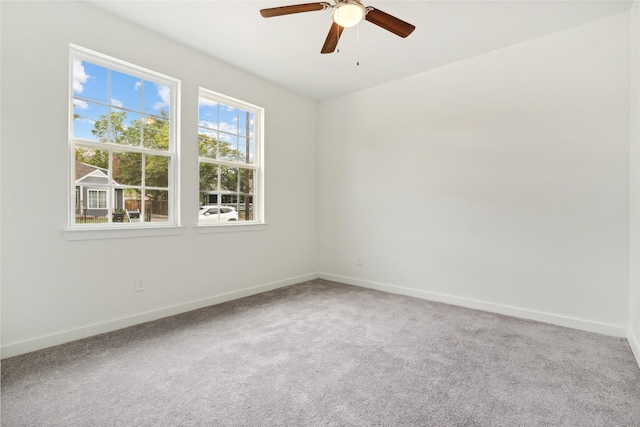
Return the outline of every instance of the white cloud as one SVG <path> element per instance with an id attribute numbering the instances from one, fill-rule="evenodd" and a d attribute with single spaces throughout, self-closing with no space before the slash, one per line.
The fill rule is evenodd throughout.
<path id="1" fill-rule="evenodd" d="M 77 109 L 85 110 L 89 108 L 88 103 L 82 100 L 74 99 L 73 100 L 74 107 L 79 108 Z"/>
<path id="2" fill-rule="evenodd" d="M 85 123 L 89 124 L 90 126 L 94 126 L 96 122 L 95 120 L 89 118 L 83 117 L 79 117 L 81 118 L 73 119 L 78 122 Z"/>
<path id="3" fill-rule="evenodd" d="M 86 83 L 90 76 L 85 71 L 81 61 L 74 59 L 73 64 L 73 89 L 74 93 L 82 93 L 84 88 L 82 84 Z"/>
<path id="4" fill-rule="evenodd" d="M 123 107 L 123 103 L 117 99 L 113 98 L 112 97 L 110 101 L 111 105 L 112 105 L 119 108 Z"/>
<path id="5" fill-rule="evenodd" d="M 232 136 L 224 133 L 220 133 L 222 134 L 219 134 L 219 140 L 226 142 L 230 142 L 229 143 L 233 142 L 233 140 Z"/>
<path id="6" fill-rule="evenodd" d="M 237 133 L 237 126 L 238 125 L 225 122 L 221 122 L 219 125 L 219 130 L 233 134 Z"/>
<path id="7" fill-rule="evenodd" d="M 168 105 L 169 105 L 170 99 L 170 90 L 168 87 L 162 86 L 158 86 L 158 94 L 161 98 L 164 103 Z"/>
<path id="8" fill-rule="evenodd" d="M 213 129 L 217 129 L 218 125 L 218 123 L 216 122 L 205 120 L 200 120 L 198 124 L 199 126 Z"/>
<path id="9" fill-rule="evenodd" d="M 199 106 L 209 106 L 214 107 L 218 105 L 218 102 L 214 101 L 201 97 L 199 97 Z"/>
<path id="10" fill-rule="evenodd" d="M 167 87 L 159 85 L 156 85 L 158 90 L 158 95 L 160 98 L 162 100 L 155 103 L 153 108 L 156 110 L 160 110 L 170 105 L 170 89 Z"/>
<path id="11" fill-rule="evenodd" d="M 226 140 L 231 140 L 231 138 L 237 134 L 237 125 L 232 123 L 224 122 L 218 122 L 207 120 L 199 120 L 198 124 L 199 126 L 211 129 L 216 129 L 220 131 L 231 135 L 224 135 L 220 134 L 220 138 Z"/>
<path id="12" fill-rule="evenodd" d="M 142 84 L 140 81 L 137 81 L 134 86 L 134 88 L 137 92 L 138 91 Z"/>

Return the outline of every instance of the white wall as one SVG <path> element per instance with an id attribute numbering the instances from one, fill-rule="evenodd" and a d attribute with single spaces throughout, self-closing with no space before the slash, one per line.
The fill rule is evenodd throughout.
<path id="1" fill-rule="evenodd" d="M 640 2 L 634 1 L 630 12 L 631 44 L 630 54 L 631 59 L 630 70 L 630 80 L 631 84 L 630 97 L 630 258 L 630 283 L 628 340 L 639 364 L 640 364 Z"/>
<path id="2" fill-rule="evenodd" d="M 629 265 L 629 13 L 624 13 L 321 104 L 319 112 L 319 271 L 327 278 L 606 333 L 624 336 L 628 321 Z M 356 256 L 363 255 L 364 266 L 356 266 Z"/>
<path id="3" fill-rule="evenodd" d="M 326 278 L 619 335 L 628 327 L 629 341 L 637 347 L 640 334 L 640 153 L 639 14 L 637 1 L 632 11 L 322 104 L 319 109 L 310 101 L 111 16 L 84 3 L 50 2 L 1 2 L 1 217 L 2 347 L 4 357 L 313 277 L 319 269 Z M 182 79 L 182 158 L 193 158 L 192 167 L 184 166 L 181 185 L 184 233 L 176 236 L 84 241 L 65 241 L 62 232 L 66 225 L 68 60 L 70 42 Z M 266 107 L 267 230 L 241 233 L 196 234 L 190 208 L 197 205 L 196 131 L 198 85 Z M 135 276 L 148 277 L 148 291 L 133 292 Z M 303 199 L 291 216 L 291 195 Z M 356 256 L 364 256 L 364 266 L 356 266 Z"/>
<path id="4" fill-rule="evenodd" d="M 2 203 L 2 344 L 4 357 L 169 314 L 314 277 L 316 266 L 317 158 L 316 134 L 317 104 L 121 20 L 82 2 L 2 2 L 1 28 L 2 52 L 2 139 L 1 189 Z M 79 241 L 66 241 L 62 233 L 67 221 L 67 146 L 69 42 L 181 79 L 182 83 L 182 205 L 184 234 L 175 236 Z M 195 234 L 198 198 L 197 153 L 197 101 L 199 85 L 266 108 L 266 230 L 235 233 Z M 134 293 L 134 280 L 138 275 L 147 276 L 148 290 Z"/>

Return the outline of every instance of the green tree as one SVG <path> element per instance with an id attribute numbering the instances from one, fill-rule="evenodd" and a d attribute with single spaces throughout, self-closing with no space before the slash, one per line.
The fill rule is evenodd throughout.
<path id="1" fill-rule="evenodd" d="M 127 124 L 127 113 L 123 111 L 114 111 L 109 115 L 103 114 L 96 120 L 92 134 L 100 141 L 132 146 L 140 146 L 160 150 L 169 150 L 169 122 L 168 113 L 162 109 L 158 116 L 132 120 Z M 113 152 L 113 177 L 118 183 L 135 186 L 141 185 L 143 172 L 146 186 L 164 188 L 168 187 L 169 157 L 127 152 Z M 203 162 L 200 166 L 199 188 L 201 193 L 211 191 L 248 191 L 249 173 L 240 174 L 239 168 L 221 167 Z M 229 161 L 244 161 L 248 155 L 232 147 L 230 143 L 205 134 L 198 134 L 198 150 L 200 156 Z M 108 150 L 96 150 L 79 146 L 76 150 L 76 159 L 103 168 L 109 168 Z M 145 195 L 156 200 L 166 200 L 168 192 L 164 190 L 147 190 Z M 218 190 L 218 172 L 220 172 L 220 187 Z M 238 187 L 238 175 L 240 175 L 240 187 Z M 145 167 L 143 171 L 143 155 Z"/>
<path id="2" fill-rule="evenodd" d="M 109 116 L 103 113 L 95 123 L 92 133 L 100 141 L 132 146 L 141 146 L 161 150 L 169 150 L 169 121 L 167 112 L 162 110 L 159 116 L 133 120 L 127 123 L 127 114 L 123 111 L 111 112 Z M 145 176 L 145 182 L 147 186 L 158 187 L 168 187 L 168 179 L 169 157 L 144 155 L 144 172 L 142 168 L 143 155 L 139 153 L 123 152 L 118 153 L 113 152 L 113 178 L 121 184 L 130 185 L 141 185 L 143 172 Z M 85 149 L 76 152 L 76 157 L 80 156 L 87 163 L 106 168 L 108 167 L 108 151 L 106 158 L 96 158 L 95 150 Z M 149 198 L 157 200 L 166 200 L 168 192 L 164 190 L 149 190 L 145 193 Z"/>
<path id="3" fill-rule="evenodd" d="M 108 169 L 109 155 L 107 150 L 97 150 L 92 148 L 84 147 L 76 147 L 75 158 L 79 161 L 94 166 L 105 169 Z"/>
<path id="4" fill-rule="evenodd" d="M 242 158 L 242 153 L 232 147 L 230 143 L 225 141 L 220 141 L 216 138 L 205 134 L 200 133 L 198 141 L 199 156 L 217 159 L 235 161 Z M 218 191 L 218 165 L 206 163 L 200 163 L 200 183 L 199 187 L 201 193 L 211 191 Z M 237 191 L 237 168 L 221 167 L 220 172 L 220 190 L 225 191 Z M 205 201 L 203 194 L 203 203 Z"/>
<path id="5" fill-rule="evenodd" d="M 125 122 L 126 118 L 126 112 L 122 111 L 118 111 L 114 112 L 111 112 L 110 117 L 103 113 L 94 124 L 94 129 L 91 131 L 93 135 L 97 137 L 98 141 L 103 142 L 125 143 L 127 139 L 127 133 L 128 127 Z M 109 138 L 109 129 L 111 129 L 111 138 Z"/>

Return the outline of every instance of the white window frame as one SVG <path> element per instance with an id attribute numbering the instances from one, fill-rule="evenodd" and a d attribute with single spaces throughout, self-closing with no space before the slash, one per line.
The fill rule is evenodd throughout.
<path id="1" fill-rule="evenodd" d="M 179 153 L 180 117 L 180 99 L 181 85 L 180 80 L 76 45 L 71 44 L 69 59 L 69 120 L 68 124 L 69 148 L 68 230 L 93 230 L 122 228 L 153 229 L 175 227 L 180 226 L 180 195 L 179 191 L 180 163 Z M 167 150 L 158 150 L 150 148 L 133 146 L 75 138 L 73 133 L 74 109 L 73 75 L 74 60 L 80 60 L 166 86 L 170 89 L 169 128 L 169 146 Z M 111 162 L 113 152 L 129 152 L 169 157 L 168 184 L 168 222 L 138 222 L 132 223 L 112 222 L 112 213 L 114 209 L 113 193 L 115 188 L 131 187 L 152 190 L 156 188 L 144 185 L 144 164 L 142 171 L 142 182 L 140 186 L 117 186 L 112 179 Z M 80 146 L 105 150 L 109 150 L 109 185 L 103 187 L 107 192 L 108 222 L 97 224 L 76 223 L 76 191 L 75 156 L 76 146 Z M 96 189 L 102 186 L 96 185 L 91 189 Z"/>
<path id="2" fill-rule="evenodd" d="M 253 113 L 254 117 L 254 163 L 245 163 L 222 160 L 198 156 L 198 177 L 201 163 L 206 163 L 223 166 L 253 170 L 254 177 L 253 190 L 253 219 L 249 221 L 237 221 L 208 224 L 200 224 L 196 217 L 197 229 L 201 232 L 206 230 L 223 229 L 227 231 L 239 231 L 243 228 L 248 229 L 257 226 L 260 230 L 265 224 L 265 215 L 264 208 L 265 204 L 264 189 L 264 117 L 265 113 L 263 108 L 205 88 L 199 88 L 199 98 L 203 98 L 248 112 Z M 218 207 L 222 206 L 222 199 L 220 192 L 217 203 Z M 198 200 L 200 200 L 200 191 L 198 187 Z"/>

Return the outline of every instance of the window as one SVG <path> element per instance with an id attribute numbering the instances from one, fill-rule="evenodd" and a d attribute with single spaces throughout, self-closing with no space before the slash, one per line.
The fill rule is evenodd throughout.
<path id="1" fill-rule="evenodd" d="M 70 58 L 71 71 L 69 148 L 70 152 L 70 227 L 108 227 L 117 222 L 119 226 L 138 227 L 178 224 L 177 182 L 178 178 L 177 120 L 179 81 L 139 67 L 72 45 Z"/>
<path id="2" fill-rule="evenodd" d="M 88 192 L 88 202 L 87 204 L 89 209 L 107 209 L 107 190 L 93 190 L 89 189 Z"/>
<path id="3" fill-rule="evenodd" d="M 198 224 L 263 223 L 263 169 L 261 160 L 262 148 L 262 135 L 263 109 L 201 88 L 199 100 L 198 140 L 199 158 L 199 181 L 200 205 L 208 208 L 216 206 L 215 213 L 201 209 Z"/>

